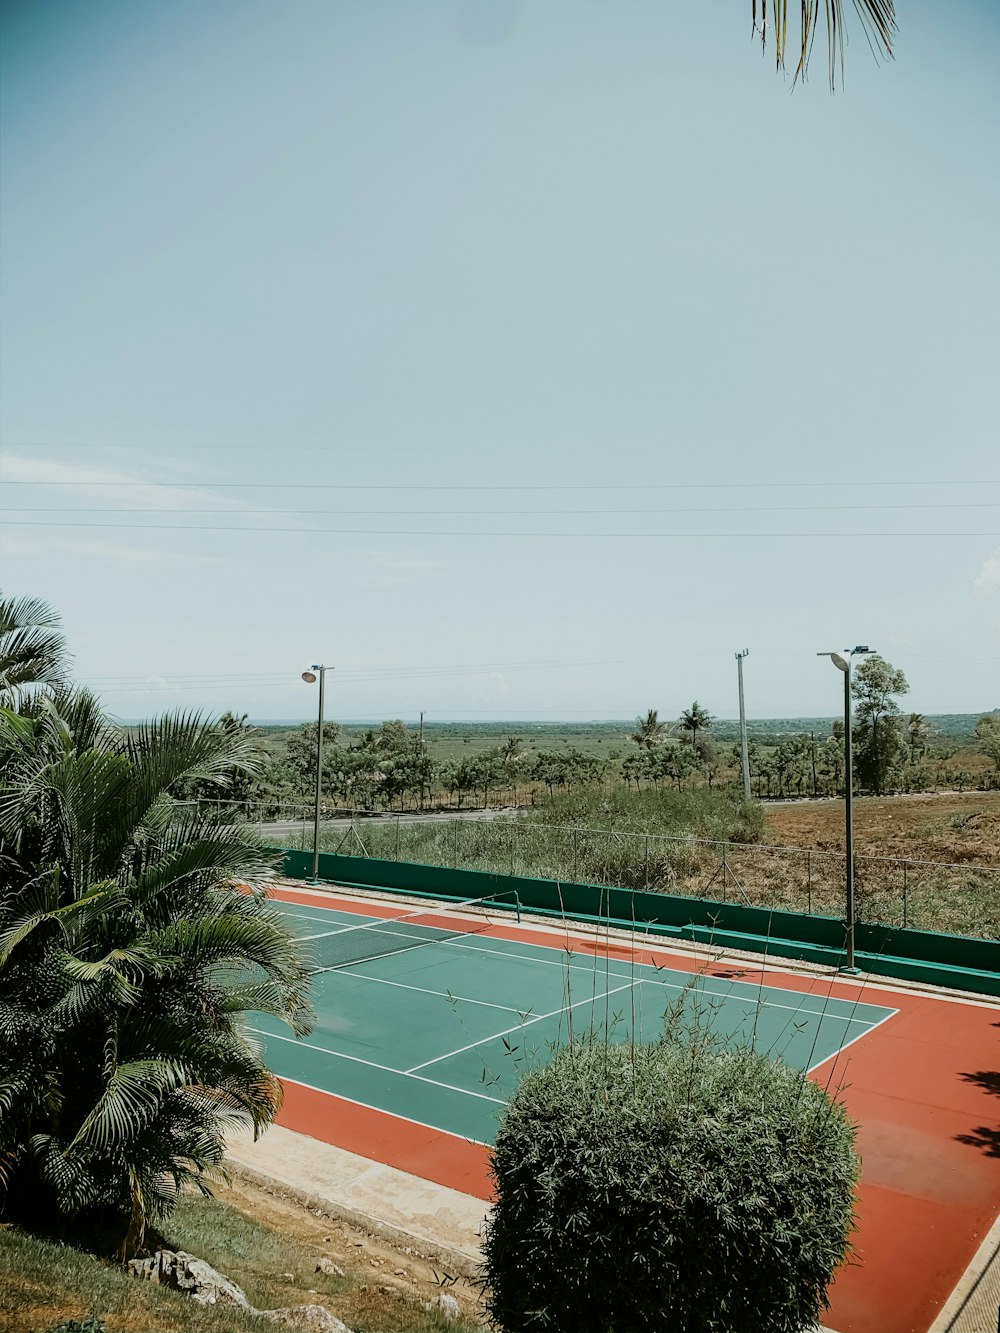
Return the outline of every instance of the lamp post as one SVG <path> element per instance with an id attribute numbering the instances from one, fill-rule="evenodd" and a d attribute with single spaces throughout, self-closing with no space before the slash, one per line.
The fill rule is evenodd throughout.
<path id="1" fill-rule="evenodd" d="M 735 653 L 738 669 L 740 736 L 741 760 L 744 800 L 750 802 L 751 796 L 748 751 L 748 742 L 744 698 L 743 677 L 743 660 L 749 653 L 748 649 Z"/>
<path id="2" fill-rule="evenodd" d="M 316 764 L 316 774 L 314 820 L 314 833 L 312 883 L 318 885 L 319 853 L 319 835 L 322 789 L 322 771 L 325 675 L 327 667 L 321 664 L 314 664 L 307 670 L 302 672 L 302 680 L 310 684 L 319 682 L 318 718 Z"/>
<path id="3" fill-rule="evenodd" d="M 873 651 L 866 645 L 860 645 L 852 649 L 846 649 L 842 652 L 818 653 L 817 656 L 829 656 L 833 663 L 844 675 L 845 791 L 845 906 L 846 928 L 846 960 L 842 971 L 855 974 L 859 971 L 855 963 L 855 900 L 852 809 L 853 785 L 851 716 L 851 666 L 853 656 L 867 654 Z"/>

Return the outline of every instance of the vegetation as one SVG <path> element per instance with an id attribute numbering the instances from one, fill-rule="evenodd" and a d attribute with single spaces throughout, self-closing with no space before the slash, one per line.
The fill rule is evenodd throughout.
<path id="1" fill-rule="evenodd" d="M 799 42 L 793 53 L 797 58 L 794 73 L 796 81 L 806 75 L 822 10 L 826 22 L 828 73 L 831 89 L 835 84 L 838 67 L 843 73 L 845 36 L 845 19 L 841 0 L 803 0 L 800 7 Z M 769 17 L 768 0 L 752 0 L 753 27 L 765 49 L 770 35 L 775 53 L 777 69 L 785 70 L 790 33 L 787 6 L 783 0 L 771 0 Z M 891 56 L 895 24 L 893 0 L 854 0 L 854 7 L 871 49 L 887 57 Z"/>
<path id="2" fill-rule="evenodd" d="M 443 1288 L 431 1265 L 341 1222 L 316 1215 L 292 1201 L 282 1201 L 238 1179 L 211 1200 L 188 1195 L 177 1204 L 164 1237 L 165 1244 L 201 1256 L 237 1283 L 257 1308 L 270 1309 L 318 1302 L 336 1314 L 352 1328 L 398 1333 L 472 1333 L 477 1292 L 462 1278 L 445 1288 L 459 1299 L 465 1318 L 450 1322 L 439 1312 L 425 1308 Z M 79 1249 L 13 1227 L 0 1231 L 0 1301 L 5 1333 L 39 1333 L 75 1321 L 90 1333 L 89 1319 L 113 1333 L 260 1333 L 278 1326 L 230 1307 L 197 1305 L 187 1295 L 133 1279 L 118 1266 Z M 335 1260 L 341 1274 L 315 1271 L 323 1256 Z"/>
<path id="3" fill-rule="evenodd" d="M 862 784 L 878 796 L 890 788 L 895 771 L 904 761 L 907 747 L 903 735 L 900 712 L 896 697 L 907 692 L 909 687 L 904 674 L 878 655 L 872 655 L 864 660 L 853 672 L 853 688 L 856 710 L 857 775 Z M 920 722 L 919 715 L 911 715 L 911 730 L 916 730 Z"/>
<path id="4" fill-rule="evenodd" d="M 43 601 L 31 598 L 18 599 L 6 598 L 0 591 L 0 695 L 41 685 L 59 685 L 66 677 L 65 641 L 59 627 L 60 619 L 56 612 Z"/>
<path id="5" fill-rule="evenodd" d="M 173 715 L 124 735 L 108 722 L 89 693 L 58 688 L 0 712 L 0 1216 L 87 1234 L 130 1251 L 140 1245 L 148 1224 L 164 1222 L 185 1186 L 213 1178 L 223 1161 L 224 1133 L 243 1123 L 258 1133 L 274 1118 L 281 1089 L 242 1030 L 241 1016 L 250 1009 L 274 1013 L 299 1033 L 308 1029 L 307 975 L 296 945 L 265 898 L 272 865 L 247 827 L 226 827 L 169 794 L 178 784 L 224 782 L 254 761 L 243 728 L 210 724 L 195 715 Z"/>
<path id="6" fill-rule="evenodd" d="M 526 1073 L 504 1112 L 492 1165 L 497 1201 L 483 1242 L 489 1312 L 504 1333 L 572 1329 L 574 1333 L 639 1333 L 676 1327 L 690 1333 L 800 1333 L 824 1308 L 827 1285 L 847 1252 L 858 1167 L 851 1126 L 842 1108 L 804 1074 L 751 1050 L 722 1050 L 699 1023 L 685 1023 L 678 1008 L 663 1039 L 646 1047 L 582 1037 L 559 1050 L 545 1067 Z"/>
<path id="7" fill-rule="evenodd" d="M 976 724 L 975 731 L 976 748 L 994 764 L 998 774 L 1000 774 L 1000 710 L 981 717 Z"/>
<path id="8" fill-rule="evenodd" d="M 329 808 L 366 810 L 453 809 L 488 806 L 543 806 L 572 791 L 593 786 L 679 791 L 740 785 L 740 757 L 736 725 L 715 720 L 696 702 L 682 714 L 680 727 L 691 743 L 677 737 L 653 708 L 631 726 L 622 723 L 556 724 L 522 723 L 503 731 L 481 724 L 425 724 L 422 734 L 396 720 L 365 728 L 325 724 L 323 794 Z M 919 792 L 1000 784 L 1000 765 L 990 758 L 991 714 L 977 733 L 975 717 L 902 717 L 894 696 L 906 686 L 902 673 L 875 657 L 856 670 L 855 792 Z M 841 720 L 797 719 L 749 724 L 749 757 L 753 795 L 768 798 L 839 795 L 844 785 L 844 734 Z M 255 805 L 257 818 L 274 817 L 283 809 L 310 809 L 314 798 L 316 725 L 308 724 L 294 729 L 262 728 L 252 731 L 260 751 L 256 774 L 212 794 Z"/>

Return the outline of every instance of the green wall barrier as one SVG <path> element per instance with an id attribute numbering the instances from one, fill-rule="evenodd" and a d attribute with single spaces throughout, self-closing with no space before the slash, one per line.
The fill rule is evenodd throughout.
<path id="1" fill-rule="evenodd" d="M 845 957 L 845 927 L 840 919 L 646 891 L 360 857 L 320 853 L 319 878 L 324 882 L 460 901 L 488 900 L 499 910 L 525 909 L 537 915 L 605 922 L 660 937 L 677 938 L 840 967 Z M 858 922 L 855 936 L 857 963 L 863 971 L 1000 996 L 1000 942 L 876 925 Z M 312 853 L 273 849 L 284 874 L 295 879 L 312 876 Z"/>

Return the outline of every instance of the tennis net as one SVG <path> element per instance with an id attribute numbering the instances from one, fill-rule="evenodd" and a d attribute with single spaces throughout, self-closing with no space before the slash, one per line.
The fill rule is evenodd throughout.
<path id="1" fill-rule="evenodd" d="M 488 909 L 500 907 L 498 896 L 490 896 L 410 912 L 396 917 L 366 921 L 356 925 L 304 937 L 300 940 L 315 972 L 334 970 L 383 956 L 486 931 L 495 922 Z M 509 907 L 515 907 L 520 920 L 519 904 L 515 897 Z"/>

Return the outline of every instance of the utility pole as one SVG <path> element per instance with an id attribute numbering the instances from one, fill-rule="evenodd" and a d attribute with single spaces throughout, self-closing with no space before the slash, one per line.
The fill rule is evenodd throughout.
<path id="1" fill-rule="evenodd" d="M 845 897 L 846 927 L 846 960 L 841 972 L 854 973 L 859 970 L 855 964 L 855 934 L 856 918 L 852 806 L 853 792 L 851 709 L 851 672 L 853 656 L 873 653 L 868 645 L 860 645 L 852 649 L 846 649 L 841 653 L 819 653 L 818 656 L 829 656 L 835 665 L 844 674 L 845 785 Z"/>
<path id="2" fill-rule="evenodd" d="M 744 799 L 749 801 L 751 797 L 747 732 L 745 711 L 743 677 L 743 660 L 750 652 L 746 649 L 741 652 L 737 652 L 735 656 L 738 666 L 740 730 L 741 758 Z"/>
<path id="3" fill-rule="evenodd" d="M 321 664 L 313 664 L 310 669 L 302 673 L 302 679 L 308 684 L 319 682 L 316 770 L 312 875 L 312 885 L 318 885 L 320 828 L 322 793 L 323 743 L 325 684 L 325 674 L 329 668 Z"/>
<path id="4" fill-rule="evenodd" d="M 420 710 L 419 742 L 418 742 L 421 760 L 424 754 L 424 720 L 425 710 Z M 421 768 L 420 778 L 419 795 L 419 808 L 423 810 L 424 789 L 423 772 Z"/>

